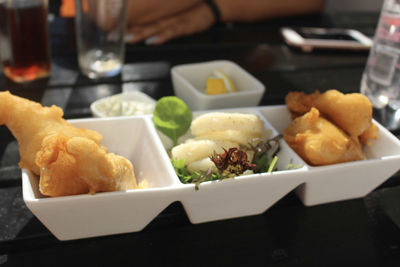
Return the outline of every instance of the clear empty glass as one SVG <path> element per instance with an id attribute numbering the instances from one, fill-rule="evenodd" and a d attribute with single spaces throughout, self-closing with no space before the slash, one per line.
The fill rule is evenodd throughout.
<path id="1" fill-rule="evenodd" d="M 78 61 L 82 72 L 90 78 L 95 79 L 103 77 L 109 77 L 117 75 L 120 73 L 124 62 L 125 54 L 124 34 L 126 25 L 126 12 L 127 0 L 75 0 L 76 12 L 75 22 L 78 51 Z"/>

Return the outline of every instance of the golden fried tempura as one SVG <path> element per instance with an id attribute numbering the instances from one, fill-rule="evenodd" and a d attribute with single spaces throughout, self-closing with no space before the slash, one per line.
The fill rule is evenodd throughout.
<path id="1" fill-rule="evenodd" d="M 46 137 L 42 143 L 42 149 L 37 153 L 36 162 L 41 169 L 40 190 L 50 196 L 70 195 L 75 194 L 122 190 L 137 188 L 133 167 L 130 161 L 121 156 L 108 152 L 106 148 L 87 138 L 79 137 L 68 137 L 58 134 L 53 134 Z"/>
<path id="2" fill-rule="evenodd" d="M 320 116 L 319 111 L 312 107 L 309 112 L 300 117 L 296 118 L 290 126 L 285 129 L 284 134 L 284 140 L 308 163 L 312 165 L 324 165 L 344 162 L 364 159 L 361 146 L 357 138 L 352 138 L 350 137 L 336 126 L 324 118 Z"/>
<path id="3" fill-rule="evenodd" d="M 293 117 L 297 117 L 303 115 L 311 110 L 312 109 L 310 108 L 314 106 L 315 99 L 317 99 L 320 95 L 321 94 L 317 91 L 311 94 L 307 94 L 302 92 L 294 91 L 288 93 L 285 98 L 285 102 L 290 112 L 292 113 Z"/>
<path id="4" fill-rule="evenodd" d="M 42 177 L 44 181 L 40 181 L 42 194 L 52 196 L 76 194 L 88 192 L 93 193 L 97 191 L 111 191 L 136 188 L 136 183 L 131 165 L 120 159 L 114 160 L 114 154 L 106 154 L 107 150 L 100 144 L 102 137 L 98 132 L 91 130 L 78 128 L 73 126 L 63 119 L 63 112 L 58 106 L 44 107 L 38 103 L 13 95 L 8 92 L 0 92 L 0 125 L 5 124 L 14 136 L 19 144 L 20 161 L 19 165 Z M 74 147 L 76 136 L 82 145 L 80 150 Z M 109 171 L 103 169 L 113 166 Z M 36 154 L 40 155 L 36 161 Z M 105 183 L 105 179 L 111 180 Z M 64 138 L 60 138 L 61 133 Z"/>
<path id="5" fill-rule="evenodd" d="M 88 138 L 98 143 L 103 138 L 98 132 L 90 130 L 77 128 L 71 125 L 63 119 L 63 110 L 55 106 L 47 107 L 43 107 L 38 103 L 19 97 L 13 95 L 8 92 L 0 92 L 0 125 L 6 125 L 18 142 L 20 157 L 20 167 L 25 168 L 37 175 L 41 174 L 39 168 L 35 163 L 36 153 L 40 150 L 42 141 L 47 135 L 54 133 L 62 133 L 68 137 L 79 136 Z"/>
<path id="6" fill-rule="evenodd" d="M 334 123 L 351 136 L 359 136 L 370 127 L 372 120 L 372 105 L 367 97 L 359 93 L 344 94 L 336 90 L 329 90 L 321 94 L 318 92 L 308 95 L 301 92 L 290 92 L 286 97 L 285 101 L 290 111 L 297 115 L 301 115 L 309 111 L 313 107 L 317 108 L 324 116 Z"/>
<path id="7" fill-rule="evenodd" d="M 359 140 L 361 143 L 361 144 L 369 146 L 371 143 L 371 139 L 377 140 L 379 133 L 379 128 L 373 123 L 371 123 L 370 127 L 366 130 L 359 136 Z"/>

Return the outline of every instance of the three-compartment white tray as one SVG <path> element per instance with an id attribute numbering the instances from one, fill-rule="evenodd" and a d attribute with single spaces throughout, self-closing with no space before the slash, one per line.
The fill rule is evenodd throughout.
<path id="1" fill-rule="evenodd" d="M 277 172 L 247 175 L 221 181 L 201 183 L 197 191 L 194 184 L 182 184 L 175 173 L 165 148 L 166 143 L 154 127 L 151 115 L 143 116 L 69 120 L 74 125 L 99 131 L 103 136 L 102 143 L 108 147 L 109 151 L 122 155 L 132 161 L 138 182 L 148 186 L 144 189 L 99 193 L 93 195 L 80 195 L 50 198 L 42 196 L 38 189 L 38 177 L 26 170 L 22 170 L 23 196 L 26 205 L 41 222 L 60 240 L 67 240 L 140 231 L 147 225 L 163 210 L 173 202 L 178 201 L 182 203 L 190 221 L 194 223 L 199 223 L 258 214 L 264 212 L 288 193 L 294 190 L 301 200 L 306 206 L 363 197 L 393 175 L 400 167 L 400 141 L 377 122 L 380 132 L 380 137 L 364 150 L 367 160 L 318 167 L 308 166 L 282 139 Z M 219 110 L 229 112 L 255 113 L 265 120 L 265 128 L 273 130 L 273 135 L 280 133 L 291 123 L 291 117 L 285 105 Z M 293 170 L 283 170 L 290 163 L 301 167 Z"/>

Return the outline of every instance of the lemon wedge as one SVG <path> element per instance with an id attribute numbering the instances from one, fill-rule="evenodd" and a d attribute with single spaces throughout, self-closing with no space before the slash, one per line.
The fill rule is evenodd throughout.
<path id="1" fill-rule="evenodd" d="M 223 79 L 225 86 L 228 92 L 236 92 L 237 90 L 236 86 L 235 85 L 228 75 L 223 72 L 220 70 L 215 70 L 213 73 L 214 76 L 218 78 Z"/>
<path id="2" fill-rule="evenodd" d="M 211 95 L 223 94 L 227 93 L 227 90 L 223 79 L 217 78 L 209 78 L 207 79 L 206 94 Z"/>

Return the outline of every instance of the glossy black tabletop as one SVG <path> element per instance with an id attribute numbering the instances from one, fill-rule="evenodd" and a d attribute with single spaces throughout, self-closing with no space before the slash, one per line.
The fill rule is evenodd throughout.
<path id="1" fill-rule="evenodd" d="M 199 224 L 191 224 L 180 202 L 173 203 L 159 214 L 147 227 L 140 232 L 69 241 L 58 241 L 26 207 L 22 198 L 18 145 L 6 127 L 0 127 L 0 265 L 11 266 L 125 266 L 129 265 L 160 266 L 382 266 L 400 266 L 400 175 L 396 174 L 365 197 L 356 199 L 308 207 L 304 206 L 294 193 L 290 193 L 263 214 L 239 218 Z M 170 70 L 174 65 L 220 59 L 234 61 L 252 74 L 267 87 L 260 105 L 272 105 L 283 104 L 285 95 L 292 90 L 308 92 L 335 88 L 343 92 L 358 92 L 362 74 L 369 52 L 339 51 L 317 51 L 307 54 L 285 45 L 278 31 L 283 26 L 318 26 L 355 28 L 370 36 L 374 34 L 378 14 L 344 14 L 318 15 L 281 19 L 249 24 L 219 24 L 206 32 L 175 40 L 162 46 L 130 45 L 126 46 L 126 63 L 120 76 L 101 80 L 90 80 L 80 74 L 77 64 L 73 20 L 54 17 L 51 21 L 52 72 L 49 79 L 23 86 L 14 84 L 0 75 L 0 90 L 9 90 L 13 93 L 49 105 L 55 104 L 63 108 L 66 119 L 92 117 L 89 106 L 95 99 L 125 91 L 141 91 L 156 99 L 173 93 Z M 400 137 L 399 132 L 394 131 L 395 136 Z"/>

